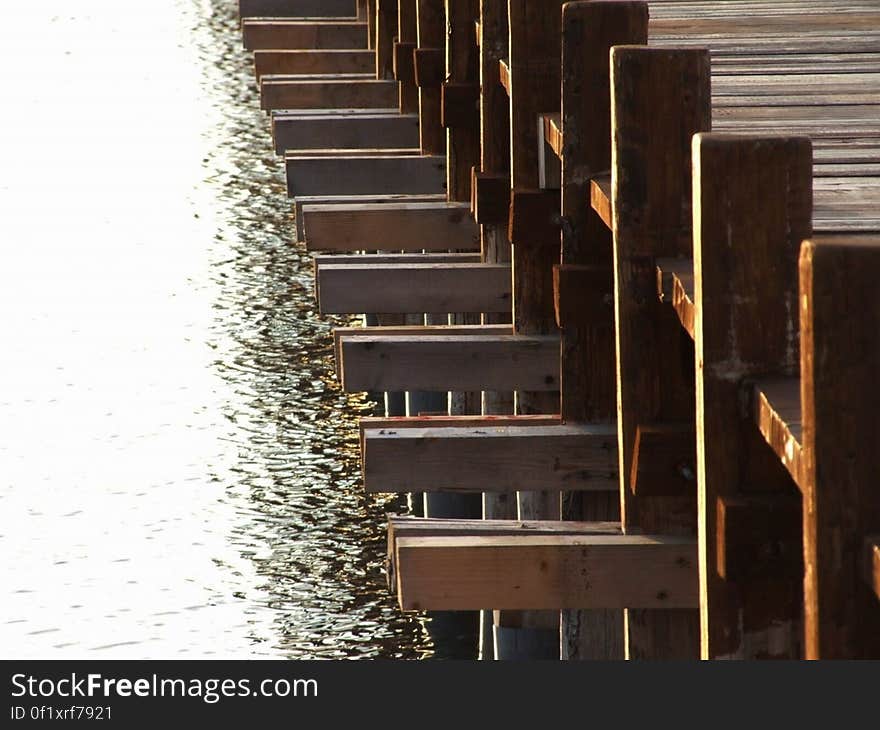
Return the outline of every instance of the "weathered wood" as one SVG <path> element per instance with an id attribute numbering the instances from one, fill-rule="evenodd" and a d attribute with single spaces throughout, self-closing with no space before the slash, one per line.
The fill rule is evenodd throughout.
<path id="1" fill-rule="evenodd" d="M 445 29 L 444 0 L 417 0 L 417 49 L 414 56 L 416 65 L 416 81 L 419 86 L 419 103 L 421 146 L 422 153 L 428 155 L 446 155 L 445 135 L 440 118 L 440 87 L 444 74 L 444 45 Z M 431 69 L 441 69 L 438 79 L 434 73 L 428 73 L 429 65 Z"/>
<path id="2" fill-rule="evenodd" d="M 679 258 L 658 258 L 656 263 L 657 281 L 657 293 L 660 301 L 670 304 L 677 315 L 682 326 L 692 339 L 694 338 L 694 323 L 695 319 L 693 262 L 691 258 L 677 257 Z"/>
<path id="3" fill-rule="evenodd" d="M 368 50 L 313 49 L 315 50 L 258 50 L 254 52 L 254 68 L 258 80 L 265 75 L 292 74 L 347 74 L 368 73 L 373 70 L 375 62 L 375 54 Z"/>
<path id="4" fill-rule="evenodd" d="M 638 426 L 693 422 L 693 346 L 682 333 L 673 313 L 656 298 L 656 257 L 690 255 L 690 139 L 692 134 L 709 128 L 709 60 L 707 51 L 660 50 L 634 46 L 617 46 L 611 52 L 612 118 L 612 175 L 617 354 L 617 367 L 622 519 L 625 532 L 696 534 L 696 495 L 651 499 L 639 497 L 630 489 Z M 696 658 L 699 653 L 699 626 L 697 612 L 655 613 L 633 610 L 627 616 L 629 658 Z M 678 488 L 678 478 L 673 473 L 671 489 Z"/>
<path id="5" fill-rule="evenodd" d="M 398 7 L 397 0 L 376 0 L 376 44 L 374 62 L 375 75 L 377 79 L 393 79 L 393 53 L 394 39 L 398 32 Z"/>
<path id="6" fill-rule="evenodd" d="M 384 429 L 364 430 L 362 445 L 364 481 L 367 492 L 407 492 L 415 489 L 457 491 L 510 491 L 542 489 L 609 491 L 617 489 L 616 429 L 612 425 L 496 426 Z"/>
<path id="7" fill-rule="evenodd" d="M 802 487 L 804 498 L 804 546 L 807 568 L 805 582 L 805 656 L 816 659 L 873 658 L 880 656 L 880 605 L 877 600 L 878 557 L 873 557 L 873 586 L 864 581 L 864 539 L 880 531 L 880 432 L 877 420 L 880 402 L 876 381 L 880 366 L 880 302 L 876 284 L 880 266 L 880 236 L 817 239 L 804 243 L 800 257 L 801 382 L 802 386 L 804 463 Z"/>
<path id="8" fill-rule="evenodd" d="M 412 251 L 477 250 L 479 245 L 479 229 L 468 214 L 468 206 L 461 204 L 416 202 L 391 204 L 310 205 L 303 208 L 303 220 L 308 250 L 347 251 L 374 250 L 380 249 Z"/>
<path id="9" fill-rule="evenodd" d="M 716 552 L 717 572 L 724 580 L 745 582 L 757 578 L 774 580 L 781 575 L 791 580 L 801 580 L 804 568 L 802 542 L 802 510 L 799 495 L 783 494 L 777 495 L 722 497 L 717 500 Z"/>
<path id="10" fill-rule="evenodd" d="M 512 335 L 508 336 L 480 336 L 354 337 L 341 339 L 343 388 L 348 392 L 385 390 L 472 391 L 490 390 L 501 391 L 525 388 L 536 391 L 558 389 L 558 368 L 559 346 L 557 337 Z"/>
<path id="11" fill-rule="evenodd" d="M 447 188 L 450 201 L 469 201 L 471 197 L 471 170 L 480 162 L 479 115 L 479 55 L 474 36 L 474 20 L 477 15 L 478 0 L 445 0 L 446 24 L 445 63 L 446 71 L 441 93 L 441 123 L 446 129 L 447 163 Z"/>
<path id="12" fill-rule="evenodd" d="M 265 110 L 286 109 L 332 109 L 361 108 L 386 108 L 395 107 L 398 102 L 397 82 L 383 80 L 347 79 L 342 80 L 314 79 L 292 81 L 265 75 L 261 81 L 261 108 Z"/>
<path id="13" fill-rule="evenodd" d="M 696 457 L 694 424 L 689 422 L 682 424 L 640 424 L 637 428 L 629 485 L 636 498 L 655 497 L 686 497 L 695 491 L 696 479 Z"/>
<path id="14" fill-rule="evenodd" d="M 753 390 L 753 407 L 754 419 L 762 436 L 789 472 L 796 483 L 800 484 L 802 477 L 802 429 L 800 381 L 797 377 L 796 378 L 760 379 L 756 381 Z"/>
<path id="15" fill-rule="evenodd" d="M 417 115 L 419 110 L 418 91 L 415 81 L 414 61 L 413 57 L 417 44 L 417 21 L 416 12 L 417 0 L 398 0 L 398 41 L 395 45 L 394 54 L 394 77 L 400 82 L 399 101 L 399 108 L 402 113 L 413 113 Z"/>
<path id="16" fill-rule="evenodd" d="M 245 19 L 242 23 L 243 40 L 245 49 L 254 51 L 268 49 L 355 49 L 367 47 L 367 24 L 362 22 L 342 21 L 302 21 L 255 19 Z"/>
<path id="17" fill-rule="evenodd" d="M 702 657 L 798 657 L 801 583 L 781 576 L 760 580 L 725 580 L 718 574 L 718 500 L 748 493 L 784 493 L 796 490 L 780 461 L 769 451 L 751 421 L 742 416 L 743 380 L 758 375 L 795 376 L 798 367 L 796 261 L 798 246 L 811 233 L 811 147 L 808 138 L 730 138 L 723 135 L 698 135 L 694 141 L 694 256 L 696 323 L 697 448 L 700 533 L 705 543 L 700 563 Z"/>
<path id="18" fill-rule="evenodd" d="M 400 537 L 395 540 L 397 591 L 402 610 L 466 610 L 489 606 L 519 610 L 557 610 L 561 608 L 692 607 L 697 605 L 696 545 L 693 539 L 664 536 L 609 534 L 603 527 L 598 535 L 491 536 L 485 535 L 442 537 Z"/>
<path id="19" fill-rule="evenodd" d="M 357 13 L 355 0 L 239 0 L 239 14 L 241 18 L 259 17 L 356 17 Z"/>
<path id="20" fill-rule="evenodd" d="M 401 194 L 426 194 L 443 192 L 445 182 L 445 158 L 438 156 L 427 156 L 415 154 L 383 154 L 374 150 L 371 155 L 355 155 L 348 151 L 336 156 L 314 156 L 310 154 L 294 153 L 286 155 L 287 189 L 289 197 L 328 195 Z"/>
<path id="21" fill-rule="evenodd" d="M 378 264 L 358 263 L 354 264 L 336 264 L 321 266 L 317 272 L 317 293 L 320 312 L 324 314 L 447 312 L 509 312 L 511 305 L 510 266 L 503 264 L 464 263 L 404 263 Z"/>
<path id="22" fill-rule="evenodd" d="M 289 151 L 314 150 L 327 148 L 348 149 L 373 149 L 399 147 L 417 148 L 419 143 L 419 124 L 417 114 L 400 114 L 395 112 L 370 114 L 356 113 L 313 114 L 301 115 L 282 113 L 273 114 L 272 127 L 276 154 L 283 154 Z"/>
<path id="23" fill-rule="evenodd" d="M 444 194 L 406 195 L 363 195 L 359 196 L 345 195 L 299 196 L 295 201 L 295 219 L 297 240 L 302 241 L 306 239 L 305 230 L 305 211 L 320 209 L 326 213 L 337 205 L 343 210 L 365 206 L 408 206 L 412 204 L 446 205 Z M 343 250 L 360 250 L 381 249 L 385 250 L 405 249 L 410 251 L 423 249 L 413 247 L 411 243 L 392 249 L 387 249 L 384 244 L 366 248 L 359 246 Z M 330 246 L 327 250 L 341 250 Z"/>
<path id="24" fill-rule="evenodd" d="M 341 381 L 342 377 L 342 368 L 341 341 L 343 337 L 374 336 L 401 336 L 410 337 L 422 335 L 512 335 L 512 328 L 508 325 L 443 325 L 431 326 L 417 325 L 383 326 L 363 327 L 338 327 L 333 329 L 334 351 L 337 378 Z M 359 423 L 363 424 L 371 419 L 361 418 Z"/>

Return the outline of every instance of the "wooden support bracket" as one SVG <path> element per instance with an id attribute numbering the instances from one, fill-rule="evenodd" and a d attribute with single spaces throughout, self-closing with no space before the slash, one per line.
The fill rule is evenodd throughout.
<path id="1" fill-rule="evenodd" d="M 441 123 L 445 128 L 474 127 L 479 123 L 479 101 L 480 87 L 478 83 L 456 82 L 446 81 L 441 86 Z"/>
<path id="2" fill-rule="evenodd" d="M 514 245 L 522 245 L 535 247 L 546 246 L 559 246 L 561 225 L 560 210 L 561 195 L 559 189 L 520 189 L 514 188 L 511 194 L 509 225 L 509 238 Z"/>
<path id="3" fill-rule="evenodd" d="M 614 303 L 613 288 L 613 271 L 610 266 L 592 266 L 569 264 L 554 265 L 553 272 L 554 306 L 557 325 L 562 328 L 572 324 L 583 325 L 602 324 L 612 320 Z"/>
<path id="4" fill-rule="evenodd" d="M 510 178 L 506 175 L 496 175 L 473 170 L 472 181 L 473 200 L 472 211 L 477 224 L 484 225 L 495 225 L 507 222 L 510 208 Z"/>
<path id="5" fill-rule="evenodd" d="M 443 83 L 445 76 L 445 57 L 444 50 L 440 48 L 416 48 L 413 55 L 414 59 L 414 72 L 416 85 L 420 88 L 427 88 L 438 87 Z"/>
<path id="6" fill-rule="evenodd" d="M 398 41 L 394 43 L 394 67 L 394 79 L 402 83 L 411 84 L 415 84 L 414 52 L 416 49 L 416 43 L 412 42 L 402 42 Z"/>
<path id="7" fill-rule="evenodd" d="M 630 482 L 630 490 L 636 497 L 681 496 L 694 495 L 696 488 L 696 437 L 694 423 L 676 424 L 644 424 L 637 427 Z"/>
<path id="8" fill-rule="evenodd" d="M 424 428 L 386 428 L 364 430 L 362 446 L 364 480 L 366 492 L 455 491 L 490 491 L 509 492 L 521 490 L 598 491 L 616 491 L 618 481 L 617 468 L 616 425 L 568 425 L 559 424 L 547 426 L 452 426 Z"/>

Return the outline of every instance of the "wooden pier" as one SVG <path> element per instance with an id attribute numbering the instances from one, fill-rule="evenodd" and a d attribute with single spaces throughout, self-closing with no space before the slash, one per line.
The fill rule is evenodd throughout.
<path id="1" fill-rule="evenodd" d="M 863 0 L 584 0 L 579 2 L 507 0 L 241 0 L 242 29 L 295 208 L 298 238 L 315 256 L 316 295 L 322 313 L 370 314 L 375 326 L 335 331 L 336 373 L 346 391 L 407 393 L 410 406 L 360 424 L 365 490 L 430 495 L 416 515 L 388 517 L 388 576 L 402 610 L 483 611 L 480 655 L 485 658 L 637 659 L 880 658 L 880 390 L 880 120 L 880 5 Z M 444 402 L 446 415 L 426 414 L 418 404 Z M 482 499 L 482 520 L 473 515 L 474 498 Z"/>

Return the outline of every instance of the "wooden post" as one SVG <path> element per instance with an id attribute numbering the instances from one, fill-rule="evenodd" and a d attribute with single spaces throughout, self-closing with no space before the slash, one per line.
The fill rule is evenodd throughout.
<path id="1" fill-rule="evenodd" d="M 630 482 L 639 428 L 670 423 L 694 422 L 693 347 L 672 309 L 661 304 L 656 294 L 656 257 L 689 257 L 691 253 L 691 135 L 710 129 L 710 76 L 708 51 L 619 46 L 612 50 L 612 176 L 620 476 L 622 525 L 625 532 L 688 535 L 696 534 L 696 494 L 692 491 L 675 496 L 649 497 L 634 493 Z M 697 612 L 689 609 L 667 610 L 628 610 L 626 616 L 628 658 L 696 658 L 699 654 L 699 625 Z"/>
<path id="2" fill-rule="evenodd" d="M 880 371 L 880 300 L 876 282 L 880 271 L 880 237 L 821 239 L 805 242 L 800 257 L 801 376 L 804 461 L 802 488 L 804 497 L 805 617 L 805 656 L 809 659 L 880 658 L 880 601 L 866 571 L 866 537 L 880 533 L 880 431 L 877 419 L 880 408 L 880 393 L 875 382 Z"/>
<path id="3" fill-rule="evenodd" d="M 417 45 L 417 33 L 416 0 L 400 0 L 398 6 L 398 40 L 394 48 L 395 77 L 400 83 L 400 94 L 399 111 L 404 114 L 417 114 L 419 110 L 419 97 L 418 88 L 415 84 L 415 78 L 413 54 Z"/>
<path id="4" fill-rule="evenodd" d="M 796 578 L 773 575 L 738 579 L 719 575 L 719 556 L 726 535 L 720 530 L 722 505 L 734 499 L 796 495 L 796 487 L 781 461 L 769 449 L 743 407 L 745 381 L 756 376 L 796 376 L 798 371 L 798 340 L 797 259 L 800 243 L 812 233 L 812 153 L 809 139 L 698 135 L 694 140 L 694 240 L 697 439 L 697 471 L 699 502 L 702 657 L 707 658 L 798 657 L 801 586 Z"/>
<path id="5" fill-rule="evenodd" d="M 446 53 L 446 79 L 442 88 L 442 110 L 447 139 L 447 193 L 450 201 L 469 201 L 471 197 L 471 180 L 473 167 L 478 164 L 480 153 L 479 126 L 479 59 L 475 38 L 475 19 L 477 15 L 477 0 L 445 0 L 447 22 Z"/>
<path id="6" fill-rule="evenodd" d="M 511 260 L 510 242 L 507 236 L 507 215 L 510 191 L 509 172 L 509 101 L 499 79 L 499 61 L 507 56 L 509 38 L 507 0 L 480 0 L 479 72 L 480 76 L 480 165 L 474 176 L 472 197 L 476 200 L 484 180 L 494 182 L 497 200 L 491 209 L 495 215 L 484 215 L 485 205 L 474 210 L 480 224 L 482 260 L 487 263 L 505 263 Z M 484 492 L 483 497 L 483 519 L 515 519 L 517 514 L 515 492 L 504 493 Z M 508 391 L 484 391 L 482 395 L 482 414 L 487 415 L 505 415 L 514 413 L 513 393 Z M 480 659 L 495 659 L 495 612 L 486 608 L 481 615 Z M 511 322 L 510 314 L 483 314 L 483 324 L 502 324 Z"/>
<path id="7" fill-rule="evenodd" d="M 538 151 L 538 114 L 557 111 L 559 104 L 561 50 L 561 0 L 536 5 L 525 0 L 508 0 L 510 90 L 510 168 L 513 193 L 509 234 L 512 245 L 514 305 L 513 320 L 515 334 L 557 334 L 553 305 L 552 269 L 559 259 L 558 230 L 538 240 L 519 238 L 520 231 L 531 234 L 533 226 L 520 227 L 514 223 L 518 220 L 517 195 L 523 193 L 525 204 L 544 200 L 536 192 L 539 187 Z M 520 614 L 512 642 L 517 649 L 517 656 L 535 658 L 559 657 L 559 612 L 536 611 Z M 518 518 L 523 519 L 560 519 L 560 496 L 559 492 L 518 492 L 517 497 Z M 514 395 L 517 414 L 556 413 L 559 408 L 559 392 L 541 393 L 519 391 Z"/>
<path id="8" fill-rule="evenodd" d="M 445 136 L 441 123 L 441 84 L 443 80 L 443 52 L 445 32 L 444 0 L 417 0 L 417 39 L 418 47 L 414 53 L 417 83 L 419 87 L 420 139 L 422 155 L 445 155 Z"/>
<path id="9" fill-rule="evenodd" d="M 393 62 L 394 40 L 398 27 L 398 9 L 396 0 L 376 0 L 376 78 L 382 80 L 393 78 Z"/>
<path id="10" fill-rule="evenodd" d="M 369 49 L 376 50 L 377 46 L 377 29 L 376 25 L 377 13 L 377 4 L 378 0 L 366 0 L 367 3 L 366 8 L 367 30 L 367 45 Z"/>
<path id="11" fill-rule="evenodd" d="M 609 55 L 612 45 L 647 43 L 648 10 L 646 2 L 577 2 L 564 5 L 562 20 L 562 83 L 561 116 L 564 142 L 561 163 L 562 263 L 555 275 L 556 312 L 561 333 L 561 416 L 566 423 L 614 422 L 616 411 L 612 252 L 611 232 L 589 205 L 590 178 L 610 168 L 611 158 Z M 562 612 L 562 659 L 622 659 L 624 655 L 623 611 L 579 610 Z M 603 493 L 571 493 L 565 496 L 563 518 L 577 520 L 619 520 L 620 511 L 618 491 Z"/>

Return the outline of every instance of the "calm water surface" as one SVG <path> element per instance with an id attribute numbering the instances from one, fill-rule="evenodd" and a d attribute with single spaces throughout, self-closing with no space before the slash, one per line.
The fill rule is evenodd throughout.
<path id="1" fill-rule="evenodd" d="M 331 377 L 330 322 L 315 314 L 309 258 L 295 243 L 281 166 L 270 150 L 267 119 L 260 113 L 247 55 L 240 48 L 233 0 L 155 0 L 133 4 L 115 0 L 31 0 L 12 4 L 0 29 L 0 247 L 0 653 L 4 658 L 423 657 L 435 655 L 423 618 L 402 616 L 384 589 L 384 513 L 402 509 L 397 502 L 364 497 L 359 483 L 355 421 L 372 403 L 343 395 Z"/>

